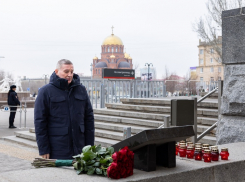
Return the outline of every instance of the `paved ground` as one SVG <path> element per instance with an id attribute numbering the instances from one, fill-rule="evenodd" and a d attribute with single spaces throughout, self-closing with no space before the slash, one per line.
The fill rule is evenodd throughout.
<path id="1" fill-rule="evenodd" d="M 27 129 L 35 126 L 34 125 L 34 110 L 33 108 L 29 108 L 27 109 L 26 118 L 26 126 L 27 128 L 24 128 L 24 114 L 22 111 L 22 120 L 21 129 L 18 127 L 20 127 L 20 112 L 17 112 L 16 115 L 14 125 L 19 128 L 14 129 L 9 129 L 9 112 L 4 112 L 0 110 L 0 138 L 4 137 L 5 136 L 12 136 L 14 135 L 14 131 L 25 130 L 29 130 Z"/>

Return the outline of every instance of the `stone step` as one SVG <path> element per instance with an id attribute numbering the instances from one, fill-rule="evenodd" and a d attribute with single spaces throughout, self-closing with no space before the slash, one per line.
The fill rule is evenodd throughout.
<path id="1" fill-rule="evenodd" d="M 212 145 L 216 145 L 216 137 L 214 136 L 204 136 L 200 141 L 199 139 L 198 143 L 206 143 Z"/>
<path id="2" fill-rule="evenodd" d="M 197 133 L 200 134 L 207 130 L 210 126 L 200 125 L 198 125 L 197 128 Z M 214 129 L 213 130 L 209 132 L 210 133 L 206 135 L 209 136 L 215 136 L 216 134 L 216 128 Z"/>
<path id="3" fill-rule="evenodd" d="M 6 136 L 8 137 L 3 137 L 3 141 L 4 140 L 11 142 L 16 143 L 30 147 L 37 148 L 38 148 L 37 145 L 36 141 L 29 140 L 24 138 L 22 138 L 15 136 Z"/>
<path id="4" fill-rule="evenodd" d="M 156 128 L 162 125 L 163 123 L 163 121 L 149 120 L 140 119 L 134 118 L 128 118 L 116 116 L 104 115 L 94 114 L 95 121 L 107 122 L 118 123 L 130 124 L 144 126 L 150 127 L 154 127 Z"/>
<path id="5" fill-rule="evenodd" d="M 106 103 L 105 105 L 107 108 L 108 109 L 126 110 L 141 112 L 158 113 L 162 114 L 165 113 L 169 113 L 171 112 L 171 108 L 168 106 L 162 107 L 164 106 L 155 106 L 139 105 L 122 104 L 118 103 Z"/>
<path id="6" fill-rule="evenodd" d="M 31 146 L 31 147 L 35 146 L 37 147 L 36 141 L 36 137 L 34 131 L 35 133 L 35 129 L 33 128 L 30 130 L 33 132 L 25 131 L 21 131 L 15 132 L 15 135 L 17 136 L 5 137 L 4 140 L 6 140 L 19 143 L 24 145 Z M 105 134 L 105 132 L 101 130 L 97 130 L 99 131 L 96 131 L 95 141 L 95 145 L 101 144 L 103 146 L 110 146 L 114 144 L 119 142 L 121 140 L 117 140 L 116 138 L 107 139 L 109 138 L 102 138 L 98 136 L 102 136 L 102 133 Z M 121 132 L 114 132 L 116 133 L 115 136 L 119 137 L 120 133 Z M 107 131 L 107 133 L 114 133 L 111 131 Z M 124 134 L 122 133 L 121 133 L 122 136 Z"/>
<path id="7" fill-rule="evenodd" d="M 155 120 L 162 121 L 164 120 L 164 116 L 170 116 L 166 114 L 159 114 L 147 113 L 137 112 L 133 112 L 122 110 L 105 109 L 94 109 L 94 114 L 105 115 L 115 116 L 126 117 L 133 118 L 144 119 Z"/>
<path id="8" fill-rule="evenodd" d="M 171 99 L 155 99 L 149 98 L 151 99 L 145 98 L 124 98 L 120 99 L 123 104 L 137 105 L 141 105 L 162 106 L 171 106 Z M 205 100 L 198 104 L 198 107 L 214 108 L 218 108 L 218 100 L 216 99 L 209 100 L 211 99 L 207 100 Z M 184 98 L 179 98 L 182 99 Z M 177 97 L 176 99 L 178 99 Z M 191 99 L 190 97 L 189 99 Z"/>
<path id="9" fill-rule="evenodd" d="M 218 118 L 212 118 L 202 117 L 198 117 L 197 119 L 197 123 L 200 124 L 210 126 L 217 122 L 218 120 Z"/>
<path id="10" fill-rule="evenodd" d="M 95 136 L 97 137 L 110 139 L 115 140 L 122 141 L 124 139 L 123 136 L 123 132 L 110 131 L 102 129 L 95 129 Z"/>
<path id="11" fill-rule="evenodd" d="M 108 122 L 100 122 L 96 121 L 95 124 L 95 128 L 96 128 L 95 130 L 99 129 L 103 129 L 107 130 L 116 131 L 123 133 L 124 126 L 125 127 L 131 127 L 131 133 L 135 134 L 144 130 L 157 128 L 155 127 L 148 127 L 138 126 L 130 124 L 124 124 Z"/>
<path id="12" fill-rule="evenodd" d="M 166 106 L 165 107 L 155 106 L 137 105 L 122 104 L 116 103 L 108 103 L 110 104 L 105 104 L 107 108 L 107 109 L 112 110 L 128 111 L 148 113 L 166 114 L 170 114 L 171 110 L 171 108 Z M 198 108 L 197 113 L 198 116 L 213 117 L 218 117 L 218 109 L 202 108 Z"/>

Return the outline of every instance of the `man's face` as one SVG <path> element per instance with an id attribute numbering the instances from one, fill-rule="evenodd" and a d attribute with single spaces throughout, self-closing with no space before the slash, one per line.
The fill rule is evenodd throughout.
<path id="1" fill-rule="evenodd" d="M 55 71 L 56 75 L 60 77 L 60 78 L 64 78 L 64 79 L 68 80 L 68 84 L 70 84 L 72 82 L 73 76 L 73 70 L 74 72 L 73 65 L 71 64 L 63 64 L 60 69 L 56 69 Z"/>

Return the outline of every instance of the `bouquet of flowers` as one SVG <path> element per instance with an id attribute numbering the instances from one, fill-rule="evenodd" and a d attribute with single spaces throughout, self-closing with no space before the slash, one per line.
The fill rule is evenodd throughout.
<path id="1" fill-rule="evenodd" d="M 129 176 L 133 175 L 134 157 L 134 153 L 129 150 L 127 146 L 117 152 L 114 153 L 114 147 L 109 147 L 107 148 L 99 146 L 92 146 L 88 145 L 90 146 L 86 146 L 82 149 L 82 153 L 76 156 L 73 156 L 74 160 L 69 160 L 47 159 L 37 158 L 33 161 L 32 165 L 37 168 L 42 167 L 48 167 L 69 166 L 73 165 L 75 170 L 76 170 L 77 174 L 81 174 L 85 173 L 89 175 L 95 174 L 99 175 L 103 175 L 114 179 L 125 178 Z"/>

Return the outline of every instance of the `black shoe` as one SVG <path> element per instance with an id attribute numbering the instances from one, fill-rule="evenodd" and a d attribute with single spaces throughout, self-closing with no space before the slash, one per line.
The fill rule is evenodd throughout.
<path id="1" fill-rule="evenodd" d="M 14 126 L 9 126 L 9 128 L 18 128 L 16 127 L 13 125 Z"/>

